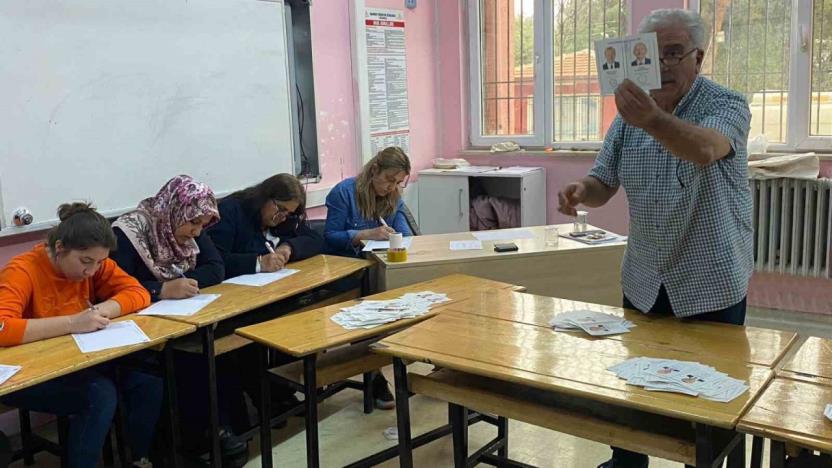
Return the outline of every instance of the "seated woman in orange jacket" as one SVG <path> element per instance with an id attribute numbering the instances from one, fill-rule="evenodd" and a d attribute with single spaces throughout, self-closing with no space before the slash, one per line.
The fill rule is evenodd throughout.
<path id="1" fill-rule="evenodd" d="M 108 221 L 87 203 L 62 204 L 58 211 L 60 224 L 49 232 L 47 242 L 12 259 L 0 273 L 0 346 L 12 346 L 69 334 L 92 332 L 106 327 L 112 319 L 142 309 L 150 304 L 149 294 L 136 279 L 128 275 L 107 257 L 117 243 Z M 117 400 L 117 389 L 122 392 L 127 403 L 128 439 L 136 466 L 147 466 L 150 446 L 161 407 L 162 395 L 162 382 L 160 378 L 136 371 L 126 371 L 117 383 L 109 366 L 99 366 L 70 374 L 11 394 L 3 398 L 4 403 L 13 406 L 70 417 L 68 440 L 68 466 L 73 467 L 94 467 L 112 422 Z"/>

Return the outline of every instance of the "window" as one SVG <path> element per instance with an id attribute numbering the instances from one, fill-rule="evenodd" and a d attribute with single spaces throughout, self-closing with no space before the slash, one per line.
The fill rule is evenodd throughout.
<path id="1" fill-rule="evenodd" d="M 472 141 L 478 147 L 509 139 L 526 146 L 597 147 L 616 114 L 613 97 L 601 97 L 597 80 L 593 42 L 598 39 L 626 34 L 627 10 L 625 0 L 472 0 L 470 11 L 472 85 L 471 89 Z"/>
<path id="2" fill-rule="evenodd" d="M 593 42 L 598 39 L 628 34 L 629 0 L 471 0 L 469 23 L 471 49 L 471 141 L 474 146 L 488 146 L 498 141 L 513 140 L 524 146 L 552 146 L 565 149 L 598 148 L 617 111 L 612 97 L 600 97 L 596 75 Z M 752 112 L 750 138 L 765 134 L 771 151 L 815 149 L 832 149 L 832 0 L 688 0 L 689 7 L 699 11 L 709 28 L 701 74 L 746 95 Z"/>

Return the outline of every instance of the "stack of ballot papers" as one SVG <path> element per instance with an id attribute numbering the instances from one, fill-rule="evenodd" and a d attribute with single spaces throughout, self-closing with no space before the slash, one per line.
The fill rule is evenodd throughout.
<path id="1" fill-rule="evenodd" d="M 747 391 L 749 387 L 743 381 L 732 378 L 712 367 L 695 362 L 640 357 L 631 359 L 613 366 L 608 369 L 631 385 L 642 386 L 646 390 L 680 393 L 692 396 L 698 396 L 709 400 L 721 402 L 730 402 Z"/>
<path id="2" fill-rule="evenodd" d="M 832 404 L 828 404 L 825 409 L 824 414 L 828 419 L 832 420 Z"/>
<path id="3" fill-rule="evenodd" d="M 414 293 L 407 293 L 396 299 L 388 300 L 365 300 L 353 306 L 342 308 L 341 311 L 331 317 L 332 321 L 347 329 L 371 328 L 402 319 L 414 318 L 426 314 L 433 305 L 450 301 L 446 294 L 436 293 L 429 291 Z"/>
<path id="4" fill-rule="evenodd" d="M 557 315 L 550 321 L 550 325 L 557 331 L 567 331 L 582 330 L 593 336 L 603 336 L 623 333 L 627 333 L 636 325 L 622 317 L 589 310 L 574 310 L 561 313 Z"/>

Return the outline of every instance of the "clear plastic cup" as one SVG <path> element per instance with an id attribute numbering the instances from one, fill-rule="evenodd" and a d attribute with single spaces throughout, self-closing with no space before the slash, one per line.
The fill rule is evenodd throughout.
<path id="1" fill-rule="evenodd" d="M 557 247 L 559 240 L 559 231 L 557 226 L 546 226 L 544 229 L 544 239 L 546 247 Z"/>

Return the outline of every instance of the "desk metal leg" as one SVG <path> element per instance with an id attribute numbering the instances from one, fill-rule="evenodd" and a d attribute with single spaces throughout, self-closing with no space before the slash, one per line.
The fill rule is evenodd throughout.
<path id="1" fill-rule="evenodd" d="M 712 427 L 702 424 L 696 424 L 696 468 L 711 468 L 713 464 L 714 458 L 713 432 Z"/>
<path id="2" fill-rule="evenodd" d="M 18 410 L 19 414 L 20 429 L 24 465 L 29 466 L 34 465 L 35 461 L 32 443 L 33 445 L 30 412 L 26 409 L 22 408 Z"/>
<path id="3" fill-rule="evenodd" d="M 363 410 L 365 414 L 369 414 L 373 412 L 374 408 L 374 393 L 373 386 L 374 372 L 364 372 L 363 375 L 363 402 L 364 406 Z"/>
<path id="4" fill-rule="evenodd" d="M 498 456 L 504 458 L 508 458 L 508 437 L 509 425 L 508 418 L 500 416 L 498 416 L 498 438 L 504 442 L 501 447 L 498 451 Z"/>
<path id="5" fill-rule="evenodd" d="M 769 464 L 770 468 L 784 468 L 786 459 L 785 443 L 780 441 L 771 440 L 770 445 L 770 462 Z"/>
<path id="6" fill-rule="evenodd" d="M 170 445 L 170 458 L 171 466 L 175 468 L 181 466 L 179 458 L 181 445 L 179 440 L 180 432 L 178 406 L 176 387 L 175 366 L 174 362 L 173 347 L 168 343 L 164 348 L 162 357 L 163 361 L 164 382 L 166 393 L 167 407 L 168 413 L 167 417 L 168 429 L 168 442 Z"/>
<path id="7" fill-rule="evenodd" d="M 752 440 L 752 447 L 750 468 L 762 468 L 762 458 L 764 447 L 764 439 L 758 436 L 754 436 Z"/>
<path id="8" fill-rule="evenodd" d="M 273 466 L 271 438 L 271 429 L 270 418 L 271 412 L 270 403 L 271 399 L 270 392 L 271 385 L 269 369 L 269 357 L 270 353 L 269 348 L 264 346 L 258 354 L 260 363 L 259 367 L 260 371 L 260 393 L 259 416 L 260 433 L 261 465 L 264 468 L 270 468 Z"/>
<path id="9" fill-rule="evenodd" d="M 203 350 L 203 355 L 206 360 L 208 379 L 208 399 L 209 406 L 208 410 L 209 428 L 210 456 L 211 466 L 217 468 L 221 468 L 222 462 L 219 435 L 219 425 L 218 394 L 216 370 L 216 360 L 214 344 L 214 329 L 213 325 L 209 325 L 202 328 Z"/>
<path id="10" fill-rule="evenodd" d="M 307 456 L 307 466 L 310 468 L 319 468 L 319 462 L 318 417 L 318 407 L 316 372 L 316 364 L 317 354 L 312 354 L 304 358 L 304 391 L 306 411 L 306 434 Z"/>
<path id="11" fill-rule="evenodd" d="M 468 412 L 467 408 L 449 402 L 449 422 L 452 428 L 453 451 L 454 463 L 455 468 L 466 468 L 468 459 Z"/>
<path id="12" fill-rule="evenodd" d="M 739 439 L 737 444 L 727 458 L 727 468 L 746 468 L 746 438 L 744 434 L 739 434 Z"/>
<path id="13" fill-rule="evenodd" d="M 400 468 L 412 468 L 413 466 L 411 430 L 409 408 L 409 393 L 407 379 L 407 372 L 406 365 L 402 359 L 398 358 L 393 359 L 395 383 L 395 392 L 398 436 L 399 456 L 399 464 Z"/>

